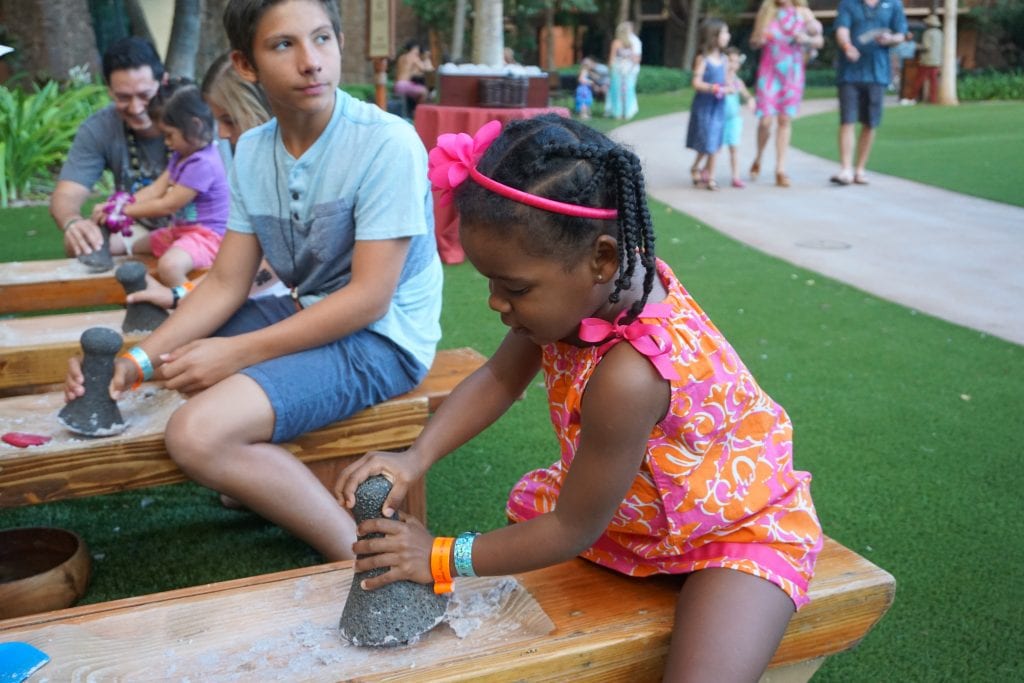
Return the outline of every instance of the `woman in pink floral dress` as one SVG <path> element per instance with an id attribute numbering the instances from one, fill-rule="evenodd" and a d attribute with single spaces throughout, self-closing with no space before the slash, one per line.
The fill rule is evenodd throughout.
<path id="1" fill-rule="evenodd" d="M 797 112 L 802 98 L 805 80 L 804 61 L 804 47 L 820 48 L 823 44 L 821 25 L 814 17 L 804 0 L 763 0 L 756 18 L 750 42 L 753 47 L 761 49 L 755 92 L 758 122 L 757 137 L 757 153 L 750 170 L 751 180 L 756 180 L 760 172 L 762 155 L 770 138 L 772 125 L 776 120 L 776 185 L 787 188 L 791 182 L 785 170 L 785 161 L 791 135 L 791 119 Z"/>

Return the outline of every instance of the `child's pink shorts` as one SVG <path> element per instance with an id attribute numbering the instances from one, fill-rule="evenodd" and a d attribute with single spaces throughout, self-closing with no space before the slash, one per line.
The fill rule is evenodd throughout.
<path id="1" fill-rule="evenodd" d="M 193 261 L 193 269 L 208 268 L 212 265 L 220 246 L 223 236 L 199 224 L 192 224 L 161 228 L 150 233 L 150 245 L 153 255 L 159 258 L 172 246 L 181 249 L 190 255 Z"/>

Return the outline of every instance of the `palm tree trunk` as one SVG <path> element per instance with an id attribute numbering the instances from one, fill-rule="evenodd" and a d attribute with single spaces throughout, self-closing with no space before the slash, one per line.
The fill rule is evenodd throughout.
<path id="1" fill-rule="evenodd" d="M 29 78 L 66 80 L 71 67 L 87 64 L 93 74 L 100 73 L 100 59 L 87 0 L 66 0 L 60 3 L 58 12 L 48 0 L 0 0 L 0 16 L 4 17 L 4 27 L 17 51 L 13 58 Z"/>
<path id="2" fill-rule="evenodd" d="M 956 85 L 957 69 L 957 56 L 956 52 L 957 42 L 957 0 L 944 0 L 943 57 L 938 96 L 938 103 L 946 105 L 957 105 L 958 101 Z"/>
<path id="3" fill-rule="evenodd" d="M 199 47 L 200 27 L 200 0 L 175 0 L 174 16 L 165 64 L 166 71 L 173 76 L 178 76 L 195 79 L 196 59 Z"/>
<path id="4" fill-rule="evenodd" d="M 456 0 L 455 10 L 453 24 L 451 59 L 455 64 L 462 60 L 464 52 L 465 22 L 467 7 L 467 0 Z M 439 55 L 435 55 L 435 59 L 439 59 Z"/>
<path id="5" fill-rule="evenodd" d="M 686 70 L 692 69 L 697 50 L 698 31 L 700 15 L 702 8 L 702 0 L 691 0 L 688 4 L 688 8 L 682 68 Z"/>
<path id="6" fill-rule="evenodd" d="M 502 4 L 501 0 L 475 0 L 475 8 L 473 32 L 474 39 L 473 54 L 473 61 L 478 64 L 499 65 L 503 64 L 503 33 Z"/>

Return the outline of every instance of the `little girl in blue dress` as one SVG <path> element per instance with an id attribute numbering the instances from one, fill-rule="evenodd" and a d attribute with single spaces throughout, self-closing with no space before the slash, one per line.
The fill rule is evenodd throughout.
<path id="1" fill-rule="evenodd" d="M 686 142 L 686 147 L 698 152 L 691 168 L 691 175 L 694 185 L 710 190 L 718 190 L 718 185 L 714 179 L 715 156 L 722 146 L 725 120 L 725 105 L 724 98 L 730 91 L 726 84 L 726 60 L 723 52 L 731 37 L 727 25 L 721 19 L 708 19 L 701 27 L 701 51 L 695 60 L 692 83 L 695 93 L 691 107 Z"/>

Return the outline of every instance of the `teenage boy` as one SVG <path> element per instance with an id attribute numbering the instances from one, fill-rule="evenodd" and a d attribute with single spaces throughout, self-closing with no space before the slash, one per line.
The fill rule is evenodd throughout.
<path id="1" fill-rule="evenodd" d="M 153 45 L 141 38 L 128 37 L 115 42 L 102 57 L 103 74 L 112 103 L 85 120 L 76 135 L 50 200 L 50 212 L 57 226 L 63 231 L 65 252 L 70 256 L 90 255 L 104 245 L 104 233 L 90 217 L 83 217 L 80 210 L 105 169 L 112 171 L 116 188 L 133 194 L 156 179 L 166 167 L 167 153 L 162 133 L 147 113 L 148 104 L 157 91 L 165 72 Z M 119 234 L 111 235 L 110 252 L 125 253 L 125 247 Z M 93 259 L 95 267 L 112 266 L 108 257 Z"/>
<path id="2" fill-rule="evenodd" d="M 169 420 L 165 434 L 169 455 L 193 480 L 229 496 L 309 543 L 328 560 L 351 558 L 356 526 L 350 515 L 303 464 L 279 444 L 415 387 L 427 373 L 439 339 L 442 272 L 432 231 L 432 209 L 424 149 L 411 125 L 339 90 L 342 38 L 336 0 L 230 0 L 223 16 L 238 73 L 263 88 L 276 118 L 240 136 L 230 177 L 232 201 L 227 231 L 212 269 L 179 304 L 176 313 L 116 364 L 110 391 L 114 397 L 158 368 L 167 386 L 192 396 Z M 264 255 L 293 295 L 245 301 L 254 276 Z M 82 390 L 78 362 L 71 365 L 66 394 L 70 399 Z"/>
<path id="3" fill-rule="evenodd" d="M 876 131 L 881 121 L 884 92 L 891 80 L 890 47 L 902 43 L 908 30 L 902 0 L 840 0 L 834 25 L 839 52 L 837 63 L 837 80 L 840 108 L 839 148 L 841 170 L 830 178 L 832 183 L 845 186 L 854 183 L 864 185 L 868 184 L 865 170 Z M 854 159 L 854 126 L 858 121 L 861 126 Z"/>

